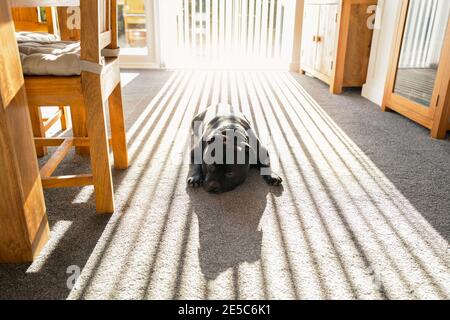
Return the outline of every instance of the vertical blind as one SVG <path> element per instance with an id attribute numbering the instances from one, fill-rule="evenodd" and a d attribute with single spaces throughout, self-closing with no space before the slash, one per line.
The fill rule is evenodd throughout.
<path id="1" fill-rule="evenodd" d="M 399 68 L 435 68 L 439 63 L 442 46 L 449 17 L 450 7 L 450 1 L 446 0 L 411 0 L 410 2 L 400 61 Z"/>
<path id="2" fill-rule="evenodd" d="M 265 61 L 280 62 L 288 59 L 289 51 L 291 47 L 294 22 L 295 0 L 172 0 L 174 5 L 168 8 L 175 13 L 174 17 L 166 13 L 165 17 L 173 22 L 175 31 L 170 34 L 176 38 L 171 44 L 169 52 L 175 60 L 213 62 L 250 62 Z"/>

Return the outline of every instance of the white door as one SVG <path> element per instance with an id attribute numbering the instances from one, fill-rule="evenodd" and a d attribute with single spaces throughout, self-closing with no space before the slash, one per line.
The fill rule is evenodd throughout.
<path id="1" fill-rule="evenodd" d="M 304 8 L 304 17 L 303 28 L 302 43 L 301 60 L 301 64 L 312 69 L 316 69 L 317 51 L 317 39 L 319 24 L 319 20 L 320 6 L 318 5 L 306 4 Z"/>
<path id="2" fill-rule="evenodd" d="M 319 26 L 317 44 L 317 57 L 315 69 L 321 73 L 329 77 L 331 76 L 334 63 L 336 48 L 337 26 L 338 5 L 320 5 L 319 22 Z"/>
<path id="3" fill-rule="evenodd" d="M 148 68 L 159 67 L 159 55 L 156 38 L 156 29 L 157 23 L 156 19 L 157 5 L 158 0 L 118 0 L 118 27 L 119 45 L 121 49 L 120 59 L 121 67 L 126 68 Z"/>

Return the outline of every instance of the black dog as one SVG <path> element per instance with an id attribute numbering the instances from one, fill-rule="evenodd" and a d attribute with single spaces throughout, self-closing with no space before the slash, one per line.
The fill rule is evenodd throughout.
<path id="1" fill-rule="evenodd" d="M 191 152 L 191 165 L 187 183 L 192 187 L 199 187 L 203 185 L 206 191 L 213 193 L 222 193 L 230 191 L 245 182 L 250 168 L 254 167 L 259 169 L 265 181 L 271 186 L 280 186 L 282 182 L 281 178 L 271 171 L 270 159 L 267 150 L 260 142 L 246 117 L 235 108 L 226 104 L 219 104 L 218 106 L 210 107 L 204 112 L 195 117 L 192 123 L 194 147 Z"/>

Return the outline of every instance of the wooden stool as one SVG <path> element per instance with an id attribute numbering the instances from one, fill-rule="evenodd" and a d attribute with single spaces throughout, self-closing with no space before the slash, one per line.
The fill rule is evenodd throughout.
<path id="1" fill-rule="evenodd" d="M 43 188 L 79 187 L 94 184 L 97 213 L 113 213 L 115 208 L 109 151 L 110 144 L 113 150 L 115 169 L 128 169 L 128 156 L 123 111 L 118 52 L 117 21 L 117 0 L 81 0 L 73 1 L 73 5 L 80 5 L 81 13 L 81 52 L 82 74 L 78 76 L 25 76 L 25 84 L 29 101 L 30 109 L 34 115 L 32 120 L 34 128 L 42 126 L 42 116 L 39 116 L 39 106 L 70 106 L 73 132 L 73 138 L 49 138 L 41 137 L 35 138 L 35 144 L 38 149 L 54 146 L 59 147 L 50 159 L 40 170 Z M 87 149 L 91 160 L 92 173 L 85 175 L 52 176 L 56 169 L 74 146 L 80 154 Z M 108 139 L 105 116 L 105 103 L 108 99 L 112 138 Z M 101 57 L 104 52 L 108 52 L 108 58 Z M 72 1 L 64 1 L 65 5 L 72 5 Z M 55 5 L 64 4 L 54 1 Z"/>
<path id="2" fill-rule="evenodd" d="M 31 105 L 30 110 L 36 115 L 31 117 L 33 129 L 42 127 L 42 118 L 38 117 L 41 109 L 37 106 L 52 103 L 63 103 L 70 106 L 73 132 L 73 137 L 67 138 L 55 138 L 35 137 L 36 150 L 45 150 L 49 147 L 59 147 L 40 171 L 43 188 L 81 187 L 94 184 L 96 190 L 97 212 L 102 213 L 112 213 L 114 209 L 113 191 L 109 158 L 109 146 L 112 146 L 114 158 L 114 165 L 116 169 L 127 169 L 129 165 L 125 129 L 120 81 L 115 84 L 115 88 L 111 92 L 105 91 L 100 86 L 98 90 L 103 90 L 108 96 L 111 131 L 112 135 L 111 139 L 106 139 L 106 128 L 104 104 L 100 97 L 92 99 L 84 93 L 82 77 L 25 77 L 25 83 L 27 90 L 27 95 Z M 90 155 L 93 170 L 91 174 L 81 175 L 52 176 L 58 166 L 64 159 L 72 148 L 76 148 L 78 153 Z M 106 65 L 106 72 L 119 73 L 118 59 L 109 59 L 110 63 Z M 89 108 L 94 103 L 94 110 L 87 110 L 85 101 L 89 102 Z M 103 146 L 103 136 L 107 142 Z M 88 118 L 88 112 L 92 115 Z"/>

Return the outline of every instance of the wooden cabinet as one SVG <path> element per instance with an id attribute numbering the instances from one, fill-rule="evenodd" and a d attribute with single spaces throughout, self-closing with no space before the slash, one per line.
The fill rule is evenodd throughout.
<path id="1" fill-rule="evenodd" d="M 376 0 L 305 0 L 301 60 L 301 70 L 308 73 L 329 84 L 332 93 L 341 93 L 344 87 L 361 87 L 366 80 L 373 30 L 370 23 L 375 11 Z"/>
<path id="2" fill-rule="evenodd" d="M 393 110 L 405 116 L 431 130 L 432 138 L 445 139 L 450 127 L 450 2 L 446 0 L 436 0 L 431 3 L 427 0 L 403 0 L 401 15 L 398 23 L 393 52 L 391 58 L 391 65 L 389 70 L 383 103 L 382 107 L 384 111 Z"/>

